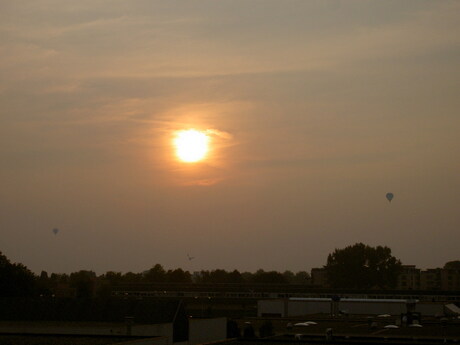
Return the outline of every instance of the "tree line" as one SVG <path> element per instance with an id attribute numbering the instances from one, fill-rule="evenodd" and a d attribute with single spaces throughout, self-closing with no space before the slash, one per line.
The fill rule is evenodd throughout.
<path id="1" fill-rule="evenodd" d="M 227 271 L 222 269 L 206 270 L 191 273 L 180 268 L 166 270 L 160 263 L 143 272 L 139 273 L 128 272 L 126 273 L 110 271 L 98 276 L 94 271 L 82 270 L 68 274 L 49 273 L 42 271 L 40 275 L 36 275 L 21 263 L 11 263 L 7 257 L 0 252 L 0 296 L 7 297 L 34 296 L 53 296 L 55 292 L 64 287 L 74 289 L 76 297 L 81 298 L 108 295 L 114 286 L 125 283 L 139 283 L 228 284 L 232 283 L 243 284 L 296 284 L 311 285 L 311 277 L 306 271 L 294 272 L 287 270 L 283 272 L 258 270 L 253 273 L 249 272 Z M 327 256 L 327 263 L 323 267 L 327 275 L 328 284 L 334 289 L 394 289 L 397 284 L 397 280 L 402 268 L 401 261 L 391 254 L 391 249 L 385 246 L 371 247 L 360 242 L 341 249 L 336 249 Z M 460 270 L 460 261 L 451 261 L 445 264 L 444 268 Z"/>
<path id="2" fill-rule="evenodd" d="M 43 271 L 37 276 L 25 266 L 17 263 L 11 263 L 9 259 L 0 252 L 0 296 L 9 297 L 32 296 L 52 296 L 54 292 L 63 287 L 75 289 L 77 297 L 88 297 L 107 294 L 114 286 L 125 283 L 161 283 L 204 284 L 208 283 L 215 284 L 226 284 L 231 283 L 246 284 L 310 284 L 310 275 L 305 271 L 296 272 L 288 271 L 282 272 L 258 270 L 254 273 L 249 272 L 227 271 L 223 269 L 205 270 L 191 273 L 180 268 L 167 270 L 160 264 L 156 264 L 151 268 L 139 273 L 128 272 L 126 273 L 111 271 L 98 275 L 94 272 L 89 270 L 82 270 L 68 274 L 64 273 L 50 273 Z"/>

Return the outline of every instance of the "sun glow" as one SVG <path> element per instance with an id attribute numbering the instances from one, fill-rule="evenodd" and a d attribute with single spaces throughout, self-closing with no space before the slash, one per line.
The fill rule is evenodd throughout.
<path id="1" fill-rule="evenodd" d="M 176 148 L 176 154 L 179 159 L 184 162 L 190 163 L 197 162 L 205 158 L 208 151 L 209 141 L 209 137 L 203 132 L 197 131 L 199 130 L 190 129 L 188 130 L 184 130 L 177 132 L 176 136 L 174 140 L 174 145 Z"/>

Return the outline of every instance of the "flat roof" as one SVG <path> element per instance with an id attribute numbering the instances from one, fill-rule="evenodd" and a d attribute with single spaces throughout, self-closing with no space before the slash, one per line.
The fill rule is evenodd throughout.
<path id="1" fill-rule="evenodd" d="M 403 303 L 405 304 L 409 301 L 405 299 L 382 299 L 350 298 L 342 298 L 341 297 L 340 302 L 368 302 L 389 303 Z M 293 297 L 295 298 L 289 298 L 289 300 L 294 301 L 308 301 L 325 302 L 329 302 L 333 299 L 329 298 L 297 298 Z M 418 300 L 414 301 L 418 303 Z"/>

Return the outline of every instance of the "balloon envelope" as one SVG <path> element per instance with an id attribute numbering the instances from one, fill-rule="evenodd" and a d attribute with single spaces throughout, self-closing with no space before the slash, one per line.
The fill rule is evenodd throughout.
<path id="1" fill-rule="evenodd" d="M 389 202 L 391 202 L 394 196 L 394 194 L 392 193 L 388 193 L 386 194 L 386 198 L 387 198 Z"/>
<path id="2" fill-rule="evenodd" d="M 55 235 L 59 232 L 59 229 L 55 228 L 52 230 Z"/>

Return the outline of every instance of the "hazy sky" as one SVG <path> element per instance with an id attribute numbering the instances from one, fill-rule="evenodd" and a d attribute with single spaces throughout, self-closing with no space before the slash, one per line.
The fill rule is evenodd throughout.
<path id="1" fill-rule="evenodd" d="M 160 262 L 165 268 L 264 270 L 307 270 L 324 265 L 329 252 L 358 242 L 389 246 L 402 262 L 424 268 L 442 266 L 446 261 L 460 259 L 460 1 L 355 1 L 283 1 L 261 0 L 230 1 L 2 0 L 0 6 L 0 249 L 13 262 L 21 262 L 34 271 L 65 272 L 87 269 L 102 273 L 108 270 L 140 272 Z M 211 130 L 212 150 L 207 160 L 194 164 L 178 162 L 172 146 L 173 131 L 190 128 Z M 395 194 L 392 204 L 384 198 L 387 191 Z M 197 258 L 188 261 L 187 253 Z"/>

